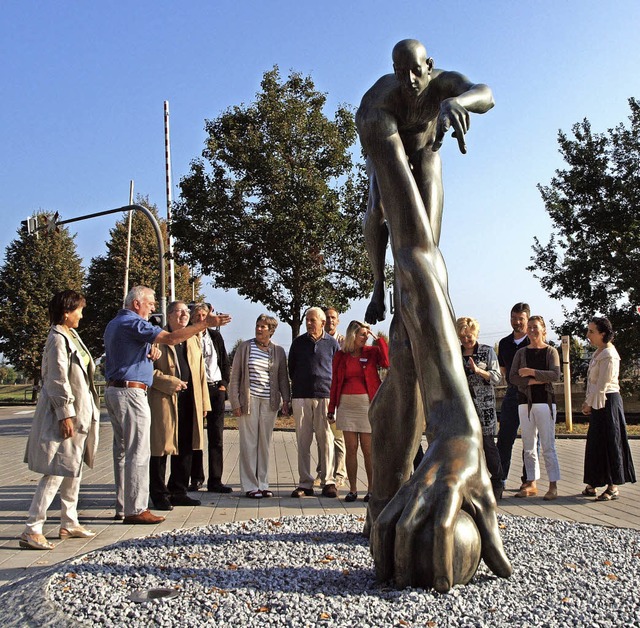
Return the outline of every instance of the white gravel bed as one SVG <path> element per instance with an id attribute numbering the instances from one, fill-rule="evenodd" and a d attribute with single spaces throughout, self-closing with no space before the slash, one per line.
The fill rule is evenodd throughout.
<path id="1" fill-rule="evenodd" d="M 494 577 L 482 562 L 470 584 L 456 587 L 447 595 L 411 588 L 398 591 L 376 582 L 366 539 L 361 536 L 363 517 L 344 515 L 252 520 L 176 531 L 120 543 L 57 566 L 46 585 L 46 595 L 56 610 L 68 618 L 69 624 L 136 627 L 149 626 L 423 626 L 440 627 L 529 626 L 640 626 L 640 532 L 632 530 L 609 528 L 537 518 L 499 516 L 504 543 L 515 570 L 510 580 Z M 134 591 L 154 588 L 176 589 L 178 597 L 137 603 L 128 598 Z"/>

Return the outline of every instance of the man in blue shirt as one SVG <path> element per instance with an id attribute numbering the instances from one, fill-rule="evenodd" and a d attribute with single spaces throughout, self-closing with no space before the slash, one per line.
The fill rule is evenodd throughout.
<path id="1" fill-rule="evenodd" d="M 229 315 L 209 316 L 199 323 L 171 332 L 149 323 L 148 318 L 155 308 L 155 296 L 153 290 L 144 286 L 135 286 L 125 298 L 125 306 L 107 325 L 104 336 L 106 356 L 106 379 L 105 402 L 113 427 L 113 450 L 116 491 L 116 519 L 132 524 L 155 524 L 163 521 L 164 517 L 154 515 L 148 510 L 150 443 L 150 411 L 147 398 L 147 388 L 153 383 L 153 361 L 159 357 L 160 351 L 151 344 L 176 345 L 210 326 L 226 325 L 231 319 Z"/>
<path id="2" fill-rule="evenodd" d="M 307 332 L 293 340 L 289 354 L 288 368 L 292 384 L 292 407 L 296 428 L 299 480 L 298 487 L 292 492 L 291 497 L 314 496 L 313 488 L 314 478 L 311 474 L 310 461 L 310 450 L 314 432 L 319 449 L 322 496 L 337 498 L 337 490 L 334 477 L 334 439 L 327 413 L 331 385 L 333 356 L 339 348 L 337 341 L 323 330 L 327 317 L 321 308 L 313 307 L 307 311 L 305 318 Z"/>

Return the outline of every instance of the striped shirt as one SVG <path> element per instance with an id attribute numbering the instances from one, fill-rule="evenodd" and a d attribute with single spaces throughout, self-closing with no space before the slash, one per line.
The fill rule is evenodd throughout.
<path id="1" fill-rule="evenodd" d="M 251 345 L 248 363 L 249 371 L 250 393 L 257 397 L 270 399 L 270 384 L 269 380 L 270 360 L 270 353 L 259 349 L 254 339 Z"/>

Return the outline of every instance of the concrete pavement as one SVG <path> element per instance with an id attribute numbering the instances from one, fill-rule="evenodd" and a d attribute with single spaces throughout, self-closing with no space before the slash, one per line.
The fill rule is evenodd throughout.
<path id="1" fill-rule="evenodd" d="M 85 469 L 79 502 L 80 522 L 99 533 L 92 539 L 57 540 L 59 525 L 59 497 L 52 503 L 44 534 L 57 544 L 55 550 L 42 552 L 19 549 L 18 541 L 39 476 L 29 471 L 22 461 L 34 407 L 4 407 L 0 412 L 0 586 L 62 561 L 125 539 L 149 535 L 160 531 L 256 518 L 274 518 L 287 515 L 303 515 L 357 513 L 366 514 L 365 504 L 361 500 L 348 504 L 342 499 L 347 490 L 341 490 L 341 499 L 331 499 L 319 497 L 295 499 L 289 496 L 297 481 L 297 453 L 295 435 L 291 432 L 279 431 L 274 434 L 271 464 L 271 488 L 276 496 L 272 499 L 252 500 L 240 496 L 238 464 L 238 432 L 229 430 L 225 431 L 225 462 L 224 481 L 235 489 L 229 496 L 200 491 L 196 496 L 203 501 L 200 507 L 177 507 L 167 514 L 166 521 L 156 526 L 132 526 L 112 521 L 114 499 L 111 448 L 111 427 L 105 413 L 102 418 L 100 433 L 101 440 L 95 469 Z M 621 486 L 621 497 L 618 501 L 597 503 L 580 495 L 583 488 L 582 472 L 585 439 L 568 438 L 556 440 L 562 477 L 559 487 L 559 498 L 553 502 L 544 502 L 542 498 L 547 486 L 543 479 L 538 483 L 542 490 L 539 497 L 524 499 L 513 498 L 519 484 L 521 441 L 516 442 L 511 473 L 504 499 L 499 504 L 500 511 L 519 516 L 542 517 L 600 525 L 640 529 L 640 484 Z M 631 446 L 635 464 L 640 466 L 640 440 L 632 440 Z M 367 491 L 362 481 L 359 493 L 362 497 Z"/>

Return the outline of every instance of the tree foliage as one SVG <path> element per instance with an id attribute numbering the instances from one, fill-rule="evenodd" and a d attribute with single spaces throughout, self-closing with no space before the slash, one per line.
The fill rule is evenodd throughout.
<path id="1" fill-rule="evenodd" d="M 254 302 L 262 303 L 292 327 L 294 337 L 298 334 L 304 310 L 311 305 L 331 305 L 344 312 L 351 299 L 365 296 L 371 289 L 370 273 L 366 257 L 361 226 L 361 214 L 366 202 L 366 178 L 362 164 L 355 164 L 349 150 L 357 137 L 353 114 L 346 106 L 339 106 L 332 121 L 323 112 L 327 97 L 316 90 L 311 78 L 292 72 L 286 80 L 281 80 L 277 66 L 264 74 L 260 91 L 251 105 L 233 106 L 215 119 L 205 121 L 208 138 L 201 158 L 192 161 L 190 173 L 180 181 L 181 195 L 175 211 L 175 235 L 187 260 L 212 277 L 216 286 L 237 291 Z"/>
<path id="2" fill-rule="evenodd" d="M 610 319 L 617 335 L 616 346 L 623 359 L 623 366 L 630 367 L 640 356 L 640 333 L 636 308 L 640 303 L 640 162 L 640 103 L 631 97 L 629 125 L 622 123 L 604 133 L 594 133 L 587 118 L 572 127 L 573 138 L 560 131 L 558 135 L 559 149 L 568 167 L 557 171 L 548 186 L 538 186 L 553 225 L 552 235 L 545 245 L 535 237 L 533 263 L 529 268 L 540 281 L 544 289 L 555 299 L 575 299 L 575 308 L 569 312 L 565 307 L 566 321 L 555 328 L 558 333 L 571 333 L 582 337 L 589 319 L 594 315 L 605 315 Z"/>
<path id="3" fill-rule="evenodd" d="M 84 277 L 80 259 L 77 253 L 74 238 L 65 227 L 51 233 L 40 231 L 37 236 L 27 234 L 26 228 L 21 228 L 16 238 L 6 248 L 4 264 L 0 270 L 0 349 L 9 362 L 37 384 L 40 379 L 41 359 L 49 328 L 48 303 L 56 292 L 67 289 L 81 290 Z M 41 222 L 46 222 L 46 214 L 42 211 L 38 215 Z"/>
<path id="4" fill-rule="evenodd" d="M 91 258 L 86 285 L 87 304 L 81 330 L 83 339 L 96 357 L 103 354 L 103 335 L 105 326 L 117 313 L 123 304 L 124 278 L 126 263 L 126 244 L 128 229 L 128 213 L 125 213 L 110 231 L 110 240 L 106 243 L 107 253 Z M 142 284 L 154 289 L 158 298 L 160 294 L 159 256 L 155 232 L 147 217 L 142 212 L 134 211 L 132 215 L 131 245 L 129 267 L 129 287 Z M 189 268 L 184 265 L 175 265 L 175 280 L 176 298 L 191 302 L 194 285 L 190 279 Z M 146 207 L 158 218 L 163 235 L 166 240 L 166 221 L 159 218 L 157 208 L 146 197 L 138 196 L 135 202 Z M 199 280 L 195 278 L 196 300 L 202 300 Z M 167 299 L 170 298 L 168 285 L 169 277 L 167 271 Z"/>

